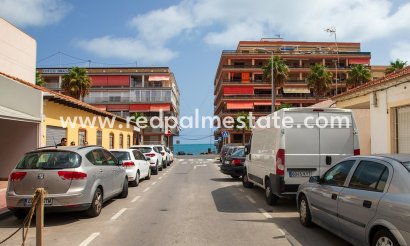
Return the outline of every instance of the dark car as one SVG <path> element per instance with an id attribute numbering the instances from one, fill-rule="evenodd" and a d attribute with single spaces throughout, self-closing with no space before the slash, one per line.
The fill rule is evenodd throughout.
<path id="1" fill-rule="evenodd" d="M 237 144 L 226 144 L 222 146 L 220 153 L 220 162 L 222 163 L 225 157 L 225 156 L 230 148 L 230 147 L 234 147 L 239 145 Z"/>
<path id="2" fill-rule="evenodd" d="M 244 171 L 245 155 L 245 150 L 243 147 L 239 147 L 233 154 L 227 157 L 226 158 L 222 164 L 220 168 L 220 171 L 225 174 L 229 175 L 233 178 L 237 178 L 241 177 Z"/>
<path id="3" fill-rule="evenodd" d="M 221 163 L 225 163 L 223 162 L 228 158 L 236 151 L 241 148 L 244 148 L 244 146 L 229 146 L 226 152 L 221 161 Z"/>

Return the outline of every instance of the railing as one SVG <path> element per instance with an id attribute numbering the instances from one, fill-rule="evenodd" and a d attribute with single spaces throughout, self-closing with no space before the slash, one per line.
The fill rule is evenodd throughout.
<path id="1" fill-rule="evenodd" d="M 105 103 L 136 103 L 155 102 L 171 102 L 171 97 L 121 97 L 117 98 L 107 97 L 86 97 L 85 100 L 86 103 L 96 104 Z"/>
<path id="2" fill-rule="evenodd" d="M 371 52 L 349 51 L 338 52 L 334 51 L 316 50 L 311 50 L 307 51 L 303 50 L 289 50 L 283 51 L 277 50 L 273 50 L 274 54 L 293 54 L 297 55 L 302 54 L 332 54 L 337 55 L 335 54 L 339 53 L 339 55 L 371 55 Z M 271 56 L 271 52 L 265 52 L 253 50 L 224 50 L 223 49 L 222 54 L 233 54 L 246 55 L 253 54 L 266 55 Z"/>
<path id="3" fill-rule="evenodd" d="M 223 83 L 245 83 L 243 84 L 248 83 L 270 83 L 270 81 L 258 80 L 254 80 L 250 79 L 249 81 L 244 81 L 241 79 L 222 79 Z"/>

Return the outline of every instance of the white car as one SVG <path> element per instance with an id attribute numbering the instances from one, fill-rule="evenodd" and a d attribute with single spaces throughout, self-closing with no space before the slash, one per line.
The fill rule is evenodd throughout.
<path id="1" fill-rule="evenodd" d="M 110 151 L 118 160 L 121 165 L 125 168 L 127 176 L 131 186 L 135 187 L 139 185 L 140 179 L 144 179 L 149 180 L 151 177 L 151 173 L 150 164 L 148 160 L 139 150 L 133 149 L 111 149 Z"/>
<path id="2" fill-rule="evenodd" d="M 156 175 L 160 171 L 162 171 L 163 167 L 163 159 L 159 149 L 158 151 L 157 146 L 151 145 L 134 145 L 136 146 L 131 146 L 131 149 L 136 149 L 140 151 L 145 155 L 145 156 L 150 158 L 150 160 L 149 160 L 152 173 Z"/>
<path id="3" fill-rule="evenodd" d="M 161 156 L 162 154 L 163 163 L 163 167 L 165 168 L 171 164 L 170 159 L 170 154 L 166 151 L 166 147 L 163 145 L 156 145 L 156 146 L 160 152 Z"/>
<path id="4" fill-rule="evenodd" d="M 166 146 L 166 151 L 167 151 L 170 157 L 170 161 L 172 164 L 174 160 L 174 156 L 172 151 L 167 147 Z"/>

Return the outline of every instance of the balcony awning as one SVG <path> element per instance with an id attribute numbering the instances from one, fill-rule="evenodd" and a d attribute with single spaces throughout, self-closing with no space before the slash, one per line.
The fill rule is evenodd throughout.
<path id="1" fill-rule="evenodd" d="M 349 60 L 349 64 L 365 64 L 369 65 L 370 63 L 370 58 L 352 58 L 350 59 Z"/>
<path id="2" fill-rule="evenodd" d="M 224 86 L 223 93 L 224 91 L 224 95 L 252 95 L 254 94 L 254 90 L 253 86 L 247 87 L 249 86 L 244 87 L 244 86 L 229 86 L 225 87 Z"/>
<path id="3" fill-rule="evenodd" d="M 108 81 L 108 77 L 107 76 L 99 75 L 90 75 L 89 78 L 90 76 L 92 86 L 107 86 Z"/>
<path id="4" fill-rule="evenodd" d="M 130 106 L 130 112 L 149 112 L 150 110 L 150 105 L 148 104 L 133 104 L 131 105 Z"/>
<path id="5" fill-rule="evenodd" d="M 107 81 L 107 86 L 129 86 L 130 82 L 130 77 L 127 75 L 108 75 L 107 77 L 108 83 Z"/>
<path id="6" fill-rule="evenodd" d="M 170 104 L 152 104 L 154 105 L 150 105 L 150 111 L 153 112 L 159 112 L 160 110 L 165 111 L 170 111 L 171 109 Z"/>
<path id="7" fill-rule="evenodd" d="M 227 109 L 253 109 L 254 107 L 254 106 L 253 102 L 228 102 L 227 105 Z"/>
<path id="8" fill-rule="evenodd" d="M 148 79 L 148 81 L 168 81 L 170 80 L 170 76 L 168 75 L 150 75 Z"/>
<path id="9" fill-rule="evenodd" d="M 107 110 L 107 106 L 105 105 L 99 105 L 93 104 L 91 105 L 97 108 L 97 109 L 106 111 Z"/>
<path id="10" fill-rule="evenodd" d="M 309 89 L 307 88 L 283 88 L 283 92 L 286 94 L 294 93 L 309 94 L 311 93 Z"/>
<path id="11" fill-rule="evenodd" d="M 107 105 L 107 111 L 128 111 L 129 109 L 129 105 L 127 104 L 113 104 L 111 105 Z"/>

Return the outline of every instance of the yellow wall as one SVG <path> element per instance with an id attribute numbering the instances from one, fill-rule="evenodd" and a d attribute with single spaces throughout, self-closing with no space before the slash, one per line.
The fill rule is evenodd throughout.
<path id="1" fill-rule="evenodd" d="M 79 109 L 66 106 L 53 102 L 45 100 L 44 103 L 44 118 L 42 124 L 41 145 L 46 146 L 46 126 L 64 127 L 61 123 L 60 116 L 64 117 L 64 120 L 71 116 L 72 121 L 76 117 L 84 117 L 82 118 L 90 117 L 91 121 L 94 116 L 99 117 L 103 120 L 105 116 L 101 116 L 84 111 Z M 98 118 L 93 129 L 89 125 L 85 128 L 87 137 L 86 137 L 89 145 L 97 145 L 97 130 L 102 130 L 102 147 L 109 149 L 109 134 L 114 133 L 114 148 L 119 148 L 119 142 L 120 134 L 123 133 L 123 147 L 127 148 L 127 135 L 129 135 L 132 144 L 133 127 L 127 128 L 126 123 L 116 120 L 113 129 L 108 128 L 110 127 L 106 123 L 106 128 L 102 129 L 99 124 Z M 70 123 L 66 129 L 66 134 L 68 145 L 73 141 L 78 145 L 78 132 L 81 127 L 78 119 L 75 127 L 71 128 Z M 118 127 L 122 124 L 122 128 Z"/>

